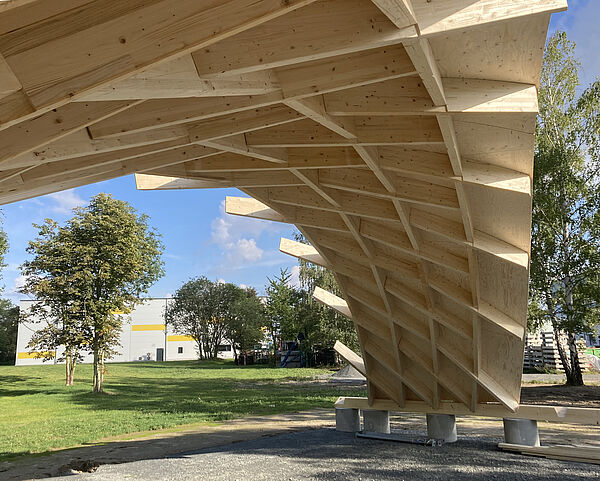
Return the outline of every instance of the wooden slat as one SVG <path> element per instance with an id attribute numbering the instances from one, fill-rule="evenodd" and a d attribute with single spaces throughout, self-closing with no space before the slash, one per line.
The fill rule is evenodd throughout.
<path id="1" fill-rule="evenodd" d="M 204 78 L 219 78 L 222 73 L 238 74 L 279 67 L 392 45 L 417 34 L 414 29 L 399 30 L 381 13 L 372 5 L 362 0 L 330 0 L 320 1 L 291 13 L 252 30 L 235 36 L 193 54 L 200 76 Z M 286 41 L 280 42 L 284 36 Z"/>
<path id="2" fill-rule="evenodd" d="M 448 406 L 441 399 L 457 400 L 470 413 L 481 409 L 481 400 L 494 400 L 506 414 L 517 407 L 525 320 L 536 93 L 549 12 L 565 7 L 565 0 L 289 0 L 127 0 L 66 0 L 59 2 L 18 0 L 19 7 L 0 9 L 0 198 L 2 204 L 135 172 L 139 189 L 239 188 L 252 198 L 227 199 L 227 212 L 296 225 L 312 245 L 281 240 L 280 250 L 333 271 L 344 298 L 316 293 L 353 320 L 358 334 L 370 405 L 385 396 L 400 406 L 418 397 L 433 410 Z"/>
<path id="3" fill-rule="evenodd" d="M 198 3 L 190 0 L 163 0 L 112 18 L 101 18 L 102 22 L 64 36 L 55 37 L 55 32 L 46 32 L 47 40 L 27 50 L 6 56 L 6 60 L 21 83 L 31 102 L 37 109 L 50 109 L 83 95 L 92 88 L 135 73 L 159 61 L 163 61 L 202 48 L 311 3 L 315 0 L 290 0 L 283 5 L 277 0 L 245 0 L 215 1 Z M 5 120 L 5 126 L 26 116 L 21 114 Z M 113 39 L 109 47 L 105 40 L 109 38 Z M 164 13 L 169 12 L 168 21 Z M 105 5 L 106 13 L 111 10 Z"/>
<path id="4" fill-rule="evenodd" d="M 474 412 L 470 411 L 468 407 L 461 403 L 451 402 L 441 402 L 439 408 L 434 410 L 424 402 L 416 401 L 407 401 L 403 407 L 396 405 L 389 400 L 376 400 L 369 405 L 366 398 L 354 397 L 340 397 L 335 404 L 336 407 L 345 407 L 349 408 L 386 410 L 394 412 L 432 413 L 490 417 L 500 418 L 507 417 L 552 422 L 600 426 L 600 409 L 594 408 L 582 408 L 562 406 L 536 405 L 529 405 L 519 404 L 517 409 L 513 412 L 501 404 L 478 404 Z"/>
<path id="5" fill-rule="evenodd" d="M 334 350 L 350 364 L 359 372 L 364 376 L 366 376 L 366 371 L 365 367 L 364 362 L 359 356 L 339 341 L 335 341 Z"/>
<path id="6" fill-rule="evenodd" d="M 131 102 L 120 102 L 78 103 L 64 106 L 54 111 L 44 114 L 37 118 L 12 127 L 0 132 L 0 162 L 5 162 L 19 155 L 33 150 L 85 127 L 93 123 L 123 111 L 135 104 Z"/>

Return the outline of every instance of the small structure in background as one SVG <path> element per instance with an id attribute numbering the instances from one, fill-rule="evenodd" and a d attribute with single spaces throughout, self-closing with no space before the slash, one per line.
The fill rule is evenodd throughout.
<path id="1" fill-rule="evenodd" d="M 559 355 L 558 348 L 554 334 L 551 330 L 545 330 L 540 332 L 526 335 L 523 366 L 524 370 L 531 370 L 565 372 Z M 596 356 L 600 353 L 600 349 L 595 349 L 587 345 L 585 337 L 581 336 L 576 342 L 577 347 L 579 354 L 579 361 L 582 371 L 595 371 L 600 370 L 600 360 Z M 566 335 L 560 334 L 559 341 L 564 347 L 565 350 L 568 354 L 567 339 Z"/>
<path id="2" fill-rule="evenodd" d="M 198 358 L 196 342 L 189 336 L 183 335 L 166 326 L 164 312 L 171 299 L 163 298 L 153 298 L 145 301 L 129 313 L 120 314 L 125 317 L 119 343 L 118 354 L 107 362 L 155 361 L 193 360 Z M 15 365 L 24 365 L 43 364 L 43 360 L 38 353 L 32 352 L 27 347 L 32 335 L 40 325 L 33 322 L 19 324 Z M 224 359 L 233 359 L 231 344 L 226 342 L 219 347 L 218 357 Z M 26 310 L 37 301 L 23 300 L 20 304 L 21 311 Z M 92 355 L 84 354 L 84 363 L 92 363 Z M 61 357 L 61 352 L 56 352 L 54 356 L 55 361 Z"/>

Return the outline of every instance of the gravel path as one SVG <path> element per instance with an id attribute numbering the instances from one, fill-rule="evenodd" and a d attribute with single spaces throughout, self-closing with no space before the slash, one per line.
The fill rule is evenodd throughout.
<path id="1" fill-rule="evenodd" d="M 457 443 L 434 448 L 416 445 L 355 438 L 353 434 L 336 432 L 332 427 L 274 436 L 222 446 L 160 459 L 155 459 L 124 464 L 100 466 L 96 472 L 52 478 L 56 480 L 72 481 L 159 480 L 167 481 L 184 480 L 239 481 L 286 480 L 428 480 L 475 480 L 479 479 L 515 481 L 524 480 L 587 480 L 600 478 L 600 466 L 556 461 L 506 453 L 497 450 L 497 438 L 478 435 L 460 436 Z"/>

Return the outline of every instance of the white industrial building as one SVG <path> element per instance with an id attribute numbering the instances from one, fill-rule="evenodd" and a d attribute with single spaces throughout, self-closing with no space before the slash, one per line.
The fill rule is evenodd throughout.
<path id="1" fill-rule="evenodd" d="M 128 314 L 120 314 L 123 318 L 123 326 L 120 339 L 120 345 L 116 349 L 119 353 L 106 362 L 157 361 L 192 360 L 198 358 L 196 342 L 190 337 L 173 331 L 165 322 L 165 308 L 171 300 L 166 298 L 155 298 L 145 300 Z M 32 365 L 45 363 L 38 353 L 33 352 L 27 346 L 35 330 L 40 328 L 40 324 L 34 321 L 19 324 L 15 365 Z M 220 346 L 219 358 L 233 358 L 233 353 L 230 344 Z M 19 303 L 22 312 L 27 311 L 36 301 L 24 300 Z M 84 362 L 92 362 L 92 354 L 84 355 Z M 62 356 L 59 349 L 53 356 L 55 361 Z"/>

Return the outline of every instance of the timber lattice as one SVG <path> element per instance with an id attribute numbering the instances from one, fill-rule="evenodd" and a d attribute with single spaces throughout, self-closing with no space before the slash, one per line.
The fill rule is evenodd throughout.
<path id="1" fill-rule="evenodd" d="M 388 399 L 399 405 L 419 399 L 435 410 L 442 401 L 457 401 L 474 411 L 481 402 L 498 401 L 512 411 L 518 406 L 526 315 L 531 211 L 531 183 L 537 86 L 550 13 L 566 9 L 566 0 L 67 0 L 8 0 L 0 3 L 0 203 L 7 203 L 133 173 L 140 189 L 237 187 L 253 198 L 228 198 L 227 210 L 234 214 L 297 224 L 312 246 L 282 240 L 281 250 L 334 270 L 346 300 L 320 292 L 318 298 L 353 319 L 359 334 L 370 399 Z"/>

